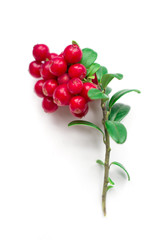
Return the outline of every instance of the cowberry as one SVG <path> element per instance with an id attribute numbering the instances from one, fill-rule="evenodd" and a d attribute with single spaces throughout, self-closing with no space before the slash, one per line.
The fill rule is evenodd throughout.
<path id="1" fill-rule="evenodd" d="M 58 85 L 57 81 L 54 79 L 50 79 L 46 81 L 45 80 L 44 86 L 43 84 L 42 90 L 45 96 L 47 96 L 52 97 L 55 90 Z"/>
<path id="2" fill-rule="evenodd" d="M 45 80 L 52 79 L 56 77 L 50 72 L 49 67 L 51 63 L 51 61 L 46 61 L 46 62 L 42 64 L 40 72 L 41 73 L 41 77 Z"/>
<path id="3" fill-rule="evenodd" d="M 43 79 L 39 80 L 38 80 L 35 85 L 34 88 L 34 90 L 37 95 L 37 96 L 41 97 L 45 97 L 44 96 L 42 89 L 43 86 L 45 82 L 45 80 L 41 80 Z"/>
<path id="4" fill-rule="evenodd" d="M 84 112 L 85 111 L 87 107 L 87 103 L 84 97 L 80 96 L 75 96 L 71 98 L 69 105 L 70 111 L 76 114 L 80 114 Z"/>
<path id="5" fill-rule="evenodd" d="M 53 95 L 53 99 L 55 103 L 59 106 L 63 106 L 68 105 L 72 97 L 71 93 L 68 91 L 67 84 L 62 84 L 58 86 L 55 90 Z"/>
<path id="6" fill-rule="evenodd" d="M 61 84 L 68 83 L 68 82 L 70 79 L 69 75 L 66 73 L 65 73 L 57 78 L 58 84 Z"/>
<path id="7" fill-rule="evenodd" d="M 49 60 L 52 60 L 54 59 L 59 55 L 55 53 L 50 53 L 48 57 Z"/>
<path id="8" fill-rule="evenodd" d="M 40 72 L 41 66 L 41 62 L 35 61 L 34 61 L 30 63 L 29 66 L 29 72 L 32 76 L 36 78 L 40 78 L 41 76 Z"/>
<path id="9" fill-rule="evenodd" d="M 34 58 L 38 61 L 45 61 L 46 59 L 47 57 L 48 59 L 49 54 L 49 50 L 48 46 L 47 46 L 43 44 L 38 44 L 34 46 L 33 50 L 33 54 Z"/>
<path id="10" fill-rule="evenodd" d="M 86 82 L 83 84 L 83 88 L 80 94 L 82 96 L 87 100 L 85 101 L 91 101 L 91 100 L 88 96 L 88 91 L 92 88 L 96 88 L 96 85 L 92 83 L 88 82 Z"/>
<path id="11" fill-rule="evenodd" d="M 64 51 L 64 57 L 67 63 L 73 64 L 76 63 L 80 61 L 82 57 L 82 51 L 79 47 L 78 45 L 74 44 L 67 46 Z"/>
<path id="12" fill-rule="evenodd" d="M 87 104 L 87 107 L 85 111 L 81 113 L 78 114 L 71 112 L 73 116 L 74 115 L 76 117 L 81 118 L 85 116 L 88 112 L 88 108 L 89 109 Z"/>
<path id="13" fill-rule="evenodd" d="M 56 76 L 60 76 L 66 72 L 67 68 L 67 64 L 65 60 L 61 57 L 58 57 L 54 59 L 51 61 L 50 69 L 51 73 L 55 75 Z"/>
<path id="14" fill-rule="evenodd" d="M 93 83 L 97 85 L 98 83 L 98 81 L 96 73 L 93 75 L 94 77 L 92 80 Z"/>
<path id="15" fill-rule="evenodd" d="M 48 97 L 44 97 L 42 102 L 42 106 L 45 112 L 50 113 L 55 112 L 56 111 L 58 107 L 57 104 L 54 103 L 52 98 Z"/>
<path id="16" fill-rule="evenodd" d="M 70 79 L 68 83 L 67 84 L 67 85 L 69 92 L 75 95 L 80 93 L 82 90 L 83 86 L 83 82 L 78 78 L 74 78 Z"/>
<path id="17" fill-rule="evenodd" d="M 71 78 L 75 78 L 76 77 L 81 79 L 82 81 L 85 77 L 87 72 L 85 66 L 81 64 L 78 63 L 78 64 L 71 65 L 68 71 L 68 73 Z"/>

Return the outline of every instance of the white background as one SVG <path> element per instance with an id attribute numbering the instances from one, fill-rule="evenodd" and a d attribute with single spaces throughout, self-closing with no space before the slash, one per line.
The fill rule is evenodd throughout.
<path id="1" fill-rule="evenodd" d="M 98 239 L 132 240 L 153 239 L 168 239 L 167 227 L 168 215 L 168 186 L 168 156 L 167 152 L 168 116 L 167 101 L 168 63 L 167 0 L 144 0 L 138 1 L 132 0 L 76 1 L 38 0 L 16 1 L 2 1 L 0 8 L 1 40 L 0 49 L 0 74 L 1 78 L 0 97 L 1 122 L 0 127 L 1 148 L 0 155 L 0 240 L 38 240 L 71 239 L 75 240 Z M 96 165 L 96 159 L 104 159 L 104 148 L 101 136 L 96 130 L 85 127 L 74 127 L 68 128 L 66 124 L 75 119 L 68 112 L 68 108 L 63 108 L 52 114 L 45 114 L 41 107 L 41 101 L 33 92 L 34 79 L 28 74 L 28 65 L 32 59 L 32 49 L 35 44 L 40 43 L 47 44 L 52 52 L 60 53 L 72 40 L 76 40 L 82 48 L 89 47 L 98 52 L 97 62 L 106 66 L 111 73 L 119 72 L 125 74 L 122 81 L 114 80 L 110 83 L 114 92 L 126 88 L 136 88 L 141 90 L 142 94 L 131 93 L 123 97 L 121 102 L 131 105 L 131 111 L 123 122 L 128 130 L 128 137 L 126 143 L 120 146 L 112 142 L 111 160 L 121 162 L 127 169 L 131 176 L 131 181 L 127 182 L 126 176 L 117 167 L 113 167 L 110 172 L 110 176 L 116 184 L 115 188 L 108 193 L 107 204 L 107 218 L 103 217 L 101 206 L 101 195 L 103 180 L 103 167 Z M 101 113 L 98 101 L 90 104 L 90 112 L 85 118 L 101 126 Z"/>

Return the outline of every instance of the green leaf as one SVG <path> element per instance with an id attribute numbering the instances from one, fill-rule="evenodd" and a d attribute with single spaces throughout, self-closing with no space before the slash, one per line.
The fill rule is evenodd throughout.
<path id="1" fill-rule="evenodd" d="M 99 160 L 98 160 L 95 162 L 101 165 L 104 165 L 103 161 Z"/>
<path id="2" fill-rule="evenodd" d="M 76 41 L 72 40 L 72 44 L 74 44 L 79 46 L 79 45 Z"/>
<path id="3" fill-rule="evenodd" d="M 114 74 L 104 74 L 101 81 L 103 89 L 107 88 L 106 87 L 110 82 L 113 78 L 118 78 L 116 79 L 121 80 L 123 77 L 123 75 L 118 73 Z"/>
<path id="4" fill-rule="evenodd" d="M 113 165 L 111 164 L 116 165 L 123 169 L 127 175 L 128 179 L 129 182 L 130 180 L 130 176 L 126 169 L 125 168 L 121 163 L 117 162 L 113 162 L 109 165 Z"/>
<path id="5" fill-rule="evenodd" d="M 97 72 L 100 67 L 100 64 L 96 63 L 93 63 L 87 70 L 87 76 L 91 76 L 95 73 Z"/>
<path id="6" fill-rule="evenodd" d="M 104 135 L 103 131 L 96 125 L 88 121 L 80 120 L 76 120 L 71 122 L 67 125 L 69 126 L 78 125 L 83 125 L 88 126 L 94 128 L 98 130 Z"/>
<path id="7" fill-rule="evenodd" d="M 128 114 L 130 110 L 130 106 L 119 103 L 116 103 L 116 105 L 115 103 L 111 109 L 109 116 L 109 118 L 107 119 L 114 121 L 120 121 Z"/>
<path id="8" fill-rule="evenodd" d="M 83 54 L 81 61 L 81 65 L 82 64 L 87 68 L 88 68 L 94 63 L 97 58 L 97 53 L 91 49 L 87 48 L 86 48 L 82 50 Z"/>
<path id="9" fill-rule="evenodd" d="M 106 95 L 109 95 L 111 93 L 112 89 L 110 87 L 106 87 L 105 92 Z"/>
<path id="10" fill-rule="evenodd" d="M 115 185 L 115 184 L 111 179 L 109 176 L 108 181 L 111 185 Z"/>
<path id="11" fill-rule="evenodd" d="M 127 137 L 127 132 L 125 126 L 119 122 L 114 121 L 110 121 L 108 119 L 105 123 L 106 128 L 109 134 L 116 143 L 121 144 L 125 142 Z"/>
<path id="12" fill-rule="evenodd" d="M 88 93 L 88 97 L 93 100 L 101 99 L 108 100 L 109 98 L 109 97 L 98 89 L 93 88 L 89 90 Z"/>
<path id="13" fill-rule="evenodd" d="M 102 65 L 96 73 L 98 81 L 99 82 L 101 82 L 101 80 L 104 74 L 106 74 L 108 72 L 106 67 L 103 66 Z"/>
<path id="14" fill-rule="evenodd" d="M 112 188 L 114 187 L 112 185 L 108 185 L 110 186 L 107 186 L 107 191 Z"/>
<path id="15" fill-rule="evenodd" d="M 130 92 L 134 92 L 132 91 L 139 93 L 140 93 L 140 91 L 136 89 L 125 89 L 120 91 L 119 91 L 114 94 L 111 98 L 109 104 L 109 108 L 111 108 L 117 100 L 123 96 L 124 95 Z"/>

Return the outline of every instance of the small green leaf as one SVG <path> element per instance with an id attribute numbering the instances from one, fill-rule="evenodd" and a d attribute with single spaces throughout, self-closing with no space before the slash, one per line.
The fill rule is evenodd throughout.
<path id="1" fill-rule="evenodd" d="M 110 87 L 106 87 L 105 92 L 106 95 L 109 95 L 111 93 L 112 89 Z"/>
<path id="2" fill-rule="evenodd" d="M 101 165 L 104 165 L 103 161 L 99 160 L 98 160 L 95 162 Z"/>
<path id="3" fill-rule="evenodd" d="M 72 44 L 74 44 L 79 46 L 79 45 L 76 41 L 72 40 Z"/>
<path id="4" fill-rule="evenodd" d="M 114 74 L 104 74 L 101 81 L 103 89 L 105 89 L 110 82 L 113 78 L 118 78 L 116 79 L 121 80 L 123 77 L 123 75 L 118 73 Z"/>
<path id="5" fill-rule="evenodd" d="M 130 176 L 126 169 L 125 168 L 121 163 L 117 162 L 113 162 L 109 165 L 113 165 L 111 164 L 116 165 L 123 169 L 127 175 L 128 179 L 129 182 L 130 180 Z"/>
<path id="6" fill-rule="evenodd" d="M 110 186 L 107 186 L 107 191 L 112 188 L 114 187 L 112 185 L 108 185 Z"/>
<path id="7" fill-rule="evenodd" d="M 115 103 L 111 109 L 109 116 L 109 118 L 107 119 L 114 121 L 120 121 L 128 114 L 130 110 L 130 106 L 119 103 L 116 103 L 116 105 Z"/>
<path id="8" fill-rule="evenodd" d="M 106 67 L 101 66 L 97 72 L 96 73 L 97 78 L 98 82 L 101 82 L 101 80 L 104 74 L 106 74 L 108 72 Z"/>
<path id="9" fill-rule="evenodd" d="M 123 96 L 124 95 L 130 92 L 134 92 L 132 91 L 139 93 L 140 93 L 140 91 L 136 89 L 125 89 L 120 91 L 119 91 L 114 94 L 111 98 L 109 104 L 109 108 L 111 108 L 117 100 Z"/>
<path id="10" fill-rule="evenodd" d="M 82 50 L 83 54 L 81 61 L 81 65 L 82 64 L 87 68 L 88 68 L 94 63 L 97 58 L 97 53 L 91 49 L 87 48 L 86 48 Z"/>
<path id="11" fill-rule="evenodd" d="M 115 185 L 115 184 L 111 179 L 109 176 L 108 181 L 111 185 Z"/>
<path id="12" fill-rule="evenodd" d="M 109 134 L 116 143 L 121 144 L 125 142 L 127 137 L 127 132 L 125 126 L 119 122 L 114 121 L 110 121 L 108 119 L 105 123 L 106 128 Z"/>
<path id="13" fill-rule="evenodd" d="M 88 77 L 93 75 L 93 74 L 97 72 L 100 67 L 100 64 L 96 63 L 93 63 L 87 70 L 87 75 Z"/>
<path id="14" fill-rule="evenodd" d="M 108 100 L 109 98 L 109 97 L 98 89 L 93 88 L 89 90 L 88 93 L 88 97 L 93 100 L 101 99 Z"/>
<path id="15" fill-rule="evenodd" d="M 88 126 L 94 128 L 98 130 L 104 135 L 103 131 L 96 125 L 88 121 L 78 120 L 76 120 L 71 122 L 67 125 L 69 126 L 78 125 L 83 125 Z"/>

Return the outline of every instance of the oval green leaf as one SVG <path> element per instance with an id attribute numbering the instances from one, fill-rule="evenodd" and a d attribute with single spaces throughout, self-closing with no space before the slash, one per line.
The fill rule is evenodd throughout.
<path id="1" fill-rule="evenodd" d="M 107 120 L 105 123 L 106 128 L 109 134 L 116 143 L 121 144 L 125 142 L 127 137 L 127 132 L 125 126 L 119 122 L 111 121 Z"/>
<path id="2" fill-rule="evenodd" d="M 94 63 L 97 58 L 97 53 L 91 49 L 87 48 L 86 48 L 82 50 L 83 54 L 82 58 L 80 63 L 82 64 L 87 68 L 88 68 Z"/>
<path id="3" fill-rule="evenodd" d="M 93 75 L 93 74 L 97 72 L 100 67 L 100 64 L 96 63 L 93 63 L 87 70 L 87 75 L 88 77 Z"/>
<path id="4" fill-rule="evenodd" d="M 101 165 L 104 165 L 103 161 L 99 160 L 98 160 L 95 162 Z"/>
<path id="5" fill-rule="evenodd" d="M 115 185 L 115 184 L 109 176 L 108 181 L 111 185 Z"/>
<path id="6" fill-rule="evenodd" d="M 140 93 L 140 91 L 136 89 L 125 89 L 120 91 L 119 91 L 114 94 L 111 98 L 109 104 L 109 108 L 111 108 L 117 100 L 123 96 L 124 95 L 130 92 L 135 92 Z"/>
<path id="7" fill-rule="evenodd" d="M 123 77 L 123 75 L 118 73 L 114 74 L 104 74 L 101 81 L 103 89 L 105 89 L 110 82 L 113 78 L 118 78 L 116 79 L 121 80 Z"/>
<path id="8" fill-rule="evenodd" d="M 89 98 L 93 100 L 101 99 L 108 100 L 109 98 L 109 97 L 98 89 L 93 88 L 89 90 L 88 93 Z"/>
<path id="9" fill-rule="evenodd" d="M 106 73 L 108 72 L 106 67 L 102 66 L 101 66 L 97 72 L 96 74 L 97 76 L 98 82 L 101 82 L 101 80 L 104 74 L 108 74 Z"/>
<path id="10" fill-rule="evenodd" d="M 117 162 L 113 162 L 109 165 L 113 165 L 111 164 L 119 166 L 122 170 L 124 170 L 127 175 L 128 179 L 129 182 L 130 180 L 130 175 L 129 174 L 125 168 L 121 163 Z"/>
<path id="11" fill-rule="evenodd" d="M 118 121 L 118 122 L 122 120 L 129 112 L 130 110 L 130 106 L 124 104 L 118 103 L 116 103 L 116 105 L 115 103 L 111 109 L 109 116 L 109 118 L 107 119 L 114 121 Z"/>
<path id="12" fill-rule="evenodd" d="M 105 92 L 105 94 L 109 95 L 111 93 L 112 89 L 110 87 L 106 87 Z"/>

